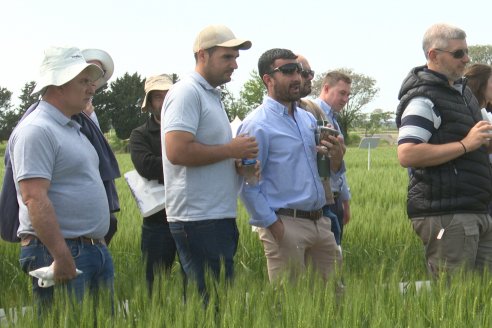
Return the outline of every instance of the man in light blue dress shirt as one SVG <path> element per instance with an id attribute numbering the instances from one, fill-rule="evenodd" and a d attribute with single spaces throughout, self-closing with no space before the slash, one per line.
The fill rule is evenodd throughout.
<path id="1" fill-rule="evenodd" d="M 323 80 L 321 92 L 319 98 L 314 100 L 321 108 L 325 113 L 330 124 L 339 131 L 342 132 L 337 120 L 336 115 L 341 111 L 348 101 L 351 90 L 351 78 L 347 75 L 338 71 L 328 72 Z M 333 230 L 338 244 L 341 244 L 343 233 L 343 226 L 348 223 L 350 219 L 350 202 L 351 196 L 348 185 L 345 172 L 340 175 L 331 177 L 330 182 L 332 190 L 334 196 L 335 204 L 328 205 L 329 209 L 337 215 L 339 223 L 339 230 Z"/>
<path id="2" fill-rule="evenodd" d="M 285 274 L 293 281 L 309 264 L 323 279 L 327 280 L 336 267 L 338 250 L 331 228 L 330 220 L 322 215 L 322 208 L 326 203 L 324 190 L 318 172 L 316 157 L 317 150 L 327 154 L 336 150 L 333 144 L 327 141 L 322 141 L 322 146 L 317 146 L 315 141 L 316 121 L 313 115 L 295 106 L 300 97 L 301 67 L 296 60 L 297 56 L 288 49 L 270 49 L 261 56 L 258 63 L 259 74 L 267 88 L 268 94 L 261 105 L 246 117 L 239 129 L 238 134 L 246 133 L 255 137 L 259 147 L 258 157 L 261 167 L 261 181 L 255 185 L 242 184 L 240 196 L 250 215 L 250 223 L 258 228 L 259 236 L 264 246 L 270 282 L 277 281 Z"/>

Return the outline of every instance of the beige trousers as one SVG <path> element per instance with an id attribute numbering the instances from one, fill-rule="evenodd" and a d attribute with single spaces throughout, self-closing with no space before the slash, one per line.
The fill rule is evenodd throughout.
<path id="1" fill-rule="evenodd" d="M 331 222 L 329 218 L 323 217 L 317 221 L 281 215 L 279 215 L 284 225 L 284 233 L 283 238 L 278 242 L 267 228 L 259 228 L 258 230 L 260 239 L 263 243 L 267 264 L 269 279 L 272 283 L 287 274 L 290 281 L 295 281 L 299 274 L 305 271 L 308 266 L 312 266 L 312 269 L 320 275 L 325 281 L 329 279 L 330 275 L 337 267 L 341 265 L 341 256 L 333 234 L 331 231 Z"/>

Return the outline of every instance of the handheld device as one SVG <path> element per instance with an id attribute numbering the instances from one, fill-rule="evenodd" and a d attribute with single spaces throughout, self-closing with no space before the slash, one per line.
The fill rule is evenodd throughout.
<path id="1" fill-rule="evenodd" d="M 328 136 L 330 135 L 336 137 L 341 133 L 337 130 L 327 127 L 320 127 L 320 139 L 323 140 L 328 140 Z"/>

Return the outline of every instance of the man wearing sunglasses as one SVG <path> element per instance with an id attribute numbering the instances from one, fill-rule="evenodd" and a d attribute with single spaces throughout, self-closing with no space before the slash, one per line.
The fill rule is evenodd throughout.
<path id="1" fill-rule="evenodd" d="M 235 166 L 235 159 L 248 158 L 255 158 L 258 150 L 254 137 L 239 134 L 233 139 L 228 118 L 221 102 L 221 93 L 218 87 L 230 81 L 232 73 L 238 68 L 237 61 L 239 50 L 247 50 L 252 46 L 251 41 L 236 38 L 230 29 L 222 25 L 210 25 L 203 29 L 196 38 L 193 48 L 196 63 L 195 71 L 174 85 L 169 91 L 164 101 L 161 124 L 162 136 L 162 149 L 166 198 L 166 210 L 169 227 L 175 241 L 181 263 L 187 277 L 195 281 L 206 304 L 208 297 L 205 280 L 205 272 L 207 267 L 217 280 L 220 276 L 221 264 L 225 266 L 225 277 L 230 280 L 233 276 L 233 258 L 236 251 L 239 235 L 235 219 L 239 182 Z"/>
<path id="2" fill-rule="evenodd" d="M 323 208 L 323 212 L 326 217 L 330 218 L 331 222 L 331 229 L 339 246 L 341 242 L 341 228 L 340 224 L 343 224 L 343 213 L 340 221 L 336 213 L 332 209 L 339 199 L 335 199 L 332 189 L 330 181 L 338 181 L 345 172 L 345 167 L 342 163 L 345 148 L 336 140 L 334 140 L 334 146 L 330 154 L 329 163 L 330 161 L 330 171 L 328 176 L 324 179 L 321 173 L 320 176 L 322 179 L 327 204 Z M 314 77 L 314 73 L 307 59 L 303 56 L 298 54 L 297 62 L 302 65 L 301 78 L 301 98 L 298 103 L 299 107 L 309 112 L 320 122 L 325 122 L 333 127 L 332 121 L 319 105 L 314 100 L 303 98 L 311 94 L 312 86 L 312 81 Z"/>
<path id="3" fill-rule="evenodd" d="M 258 158 L 261 166 L 262 178 L 258 184 L 254 186 L 243 184 L 240 195 L 250 215 L 250 224 L 258 227 L 259 237 L 263 244 L 266 257 L 270 282 L 278 281 L 286 274 L 291 281 L 295 281 L 299 273 L 305 270 L 308 265 L 312 265 L 313 270 L 326 280 L 336 267 L 338 253 L 337 246 L 331 228 L 330 220 L 323 216 L 322 208 L 326 202 L 325 195 L 316 164 L 316 151 L 322 151 L 326 155 L 333 144 L 323 139 L 322 143 L 323 147 L 317 147 L 315 142 L 316 120 L 312 115 L 296 106 L 301 94 L 301 76 L 302 68 L 297 61 L 297 56 L 288 49 L 271 49 L 262 54 L 258 63 L 258 71 L 267 89 L 268 93 L 260 106 L 246 117 L 237 133 L 245 131 L 255 136 L 259 146 Z"/>
<path id="4" fill-rule="evenodd" d="M 478 103 L 462 77 L 466 65 L 469 61 L 465 32 L 459 28 L 445 24 L 435 24 L 427 30 L 423 39 L 423 49 L 428 65 L 413 68 L 403 82 L 399 95 L 400 103 L 397 110 L 396 123 L 399 128 L 398 147 L 399 164 L 409 169 L 410 177 L 407 202 L 407 211 L 415 231 L 424 244 L 428 270 L 436 276 L 443 271 L 452 272 L 462 267 L 479 270 L 492 269 L 492 219 L 487 213 L 492 194 L 492 175 L 488 157 L 492 125 L 482 119 Z"/>

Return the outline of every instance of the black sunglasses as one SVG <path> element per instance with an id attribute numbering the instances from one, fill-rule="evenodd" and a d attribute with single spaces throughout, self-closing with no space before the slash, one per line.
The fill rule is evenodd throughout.
<path id="1" fill-rule="evenodd" d="M 280 72 L 285 75 L 291 75 L 295 73 L 295 72 L 300 73 L 302 72 L 302 66 L 298 63 L 289 63 L 275 68 L 270 71 L 271 72 L 266 73 L 270 75 L 276 72 Z"/>
<path id="2" fill-rule="evenodd" d="M 462 58 L 466 55 L 468 55 L 468 48 L 463 49 L 459 49 L 455 51 L 449 51 L 441 49 L 436 48 L 435 50 L 448 53 L 452 55 L 452 57 L 456 59 L 460 59 Z"/>
<path id="3" fill-rule="evenodd" d="M 312 70 L 307 70 L 303 69 L 300 73 L 303 78 L 308 78 L 310 76 L 314 77 L 315 72 Z"/>

